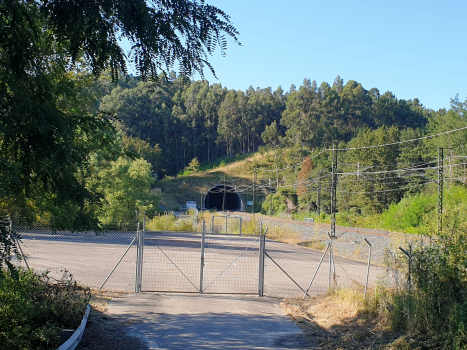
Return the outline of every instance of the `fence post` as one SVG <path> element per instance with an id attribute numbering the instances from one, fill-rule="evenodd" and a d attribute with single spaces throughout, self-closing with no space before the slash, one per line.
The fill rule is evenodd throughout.
<path id="1" fill-rule="evenodd" d="M 403 248 L 399 247 L 400 250 L 407 256 L 408 260 L 408 288 L 409 294 L 411 291 L 411 272 L 412 254 L 412 248 L 410 245 L 410 253 L 404 250 Z"/>
<path id="2" fill-rule="evenodd" d="M 16 237 L 12 235 L 13 229 L 13 221 L 10 215 L 8 215 L 9 223 L 9 229 L 10 237 L 12 237 L 17 245 L 18 248 L 20 252 L 22 260 L 24 261 L 26 266 L 29 272 L 30 268 L 27 259 L 27 258 L 24 254 L 19 241 Z"/>
<path id="3" fill-rule="evenodd" d="M 263 234 L 262 223 L 261 221 L 260 223 L 260 236 L 259 257 L 259 266 L 258 287 L 258 293 L 260 297 L 264 297 L 264 279 L 265 257 L 265 235 Z"/>
<path id="4" fill-rule="evenodd" d="M 140 285 L 141 287 L 140 280 L 140 258 L 141 252 L 140 248 L 141 244 L 141 237 L 140 224 L 138 221 L 137 228 L 136 236 L 137 241 L 136 262 L 136 266 L 135 287 L 135 293 L 139 293 L 141 290 Z"/>
<path id="5" fill-rule="evenodd" d="M 364 237 L 364 241 L 369 245 L 369 251 L 368 262 L 367 271 L 365 287 L 364 294 L 364 299 L 366 299 L 367 290 L 368 286 L 369 276 L 370 266 L 371 258 L 372 246 L 369 241 L 365 238 Z"/>
<path id="6" fill-rule="evenodd" d="M 214 233 L 214 213 L 212 216 L 211 232 L 213 235 Z"/>
<path id="7" fill-rule="evenodd" d="M 243 219 L 241 218 L 239 218 L 239 234 L 241 237 L 242 233 L 242 227 Z"/>
<path id="8" fill-rule="evenodd" d="M 200 271 L 200 278 L 199 293 L 203 293 L 203 289 L 204 269 L 204 256 L 205 236 L 205 221 L 203 218 L 202 223 L 202 231 L 201 248 L 201 252 Z"/>
<path id="9" fill-rule="evenodd" d="M 147 217 L 143 216 L 143 228 L 141 232 L 140 230 L 140 248 L 139 267 L 139 292 L 141 292 L 142 280 L 143 265 L 144 259 L 144 237 L 146 229 L 146 218 Z"/>

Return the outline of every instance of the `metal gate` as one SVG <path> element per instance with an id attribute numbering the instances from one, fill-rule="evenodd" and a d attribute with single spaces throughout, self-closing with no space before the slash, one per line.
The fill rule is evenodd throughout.
<path id="1" fill-rule="evenodd" d="M 155 232 L 147 231 L 141 239 L 142 244 L 137 263 L 137 291 L 202 293 L 253 294 L 258 294 L 259 248 L 260 236 L 218 235 L 206 233 L 203 225 L 203 233 L 181 232 Z"/>
<path id="2" fill-rule="evenodd" d="M 345 258 L 334 257 L 331 239 L 320 251 L 267 239 L 260 223 L 260 235 L 235 235 L 206 233 L 204 221 L 202 233 L 190 232 L 146 232 L 138 237 L 138 243 L 136 267 L 136 291 L 229 294 L 256 294 L 260 296 L 291 297 L 322 294 L 337 286 L 345 286 L 351 283 L 368 284 L 369 263 Z"/>

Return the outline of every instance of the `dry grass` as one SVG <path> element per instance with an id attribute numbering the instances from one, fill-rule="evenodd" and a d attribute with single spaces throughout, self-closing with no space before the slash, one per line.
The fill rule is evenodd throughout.
<path id="1" fill-rule="evenodd" d="M 345 294 L 324 295 L 308 299 L 294 298 L 289 298 L 282 301 L 281 305 L 284 310 L 292 319 L 309 336 L 316 340 L 319 345 L 319 349 L 396 349 L 400 347 L 394 347 L 394 341 L 400 337 L 400 334 L 390 332 L 385 330 L 383 326 L 384 322 L 378 317 L 372 317 L 368 313 L 362 312 L 360 302 L 354 302 L 354 298 L 348 298 Z"/>
<path id="2" fill-rule="evenodd" d="M 230 176 L 239 176 L 245 178 L 249 178 L 253 179 L 254 175 L 253 172 L 249 173 L 252 169 L 259 165 L 266 164 L 270 164 L 267 160 L 268 155 L 272 155 L 273 151 L 262 154 L 258 152 L 247 158 L 243 160 L 233 162 L 224 166 L 221 166 L 207 171 L 206 174 L 214 174 L 221 173 Z"/>
<path id="3" fill-rule="evenodd" d="M 273 227 L 268 229 L 267 234 L 267 238 L 277 241 L 296 245 L 301 242 L 302 242 L 301 235 L 298 233 L 290 230 L 282 229 L 275 227 Z"/>

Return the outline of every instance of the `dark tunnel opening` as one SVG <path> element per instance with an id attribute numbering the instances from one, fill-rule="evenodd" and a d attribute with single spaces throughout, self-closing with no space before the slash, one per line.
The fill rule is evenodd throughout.
<path id="1" fill-rule="evenodd" d="M 217 185 L 211 188 L 206 195 L 204 199 L 204 207 L 207 209 L 216 209 L 220 211 L 224 210 L 227 211 L 243 211 L 244 209 L 243 199 L 241 195 L 234 190 L 236 189 L 231 186 L 221 184 L 223 185 Z"/>

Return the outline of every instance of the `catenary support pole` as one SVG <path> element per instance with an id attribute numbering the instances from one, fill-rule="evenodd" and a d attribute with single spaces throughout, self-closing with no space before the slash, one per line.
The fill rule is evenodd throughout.
<path id="1" fill-rule="evenodd" d="M 337 182 L 337 142 L 334 142 L 333 147 L 332 155 L 331 182 L 331 206 L 330 210 L 331 222 L 331 235 L 334 239 L 336 236 L 335 230 L 336 220 L 335 221 L 336 216 L 337 192 L 336 190 Z"/>
<path id="2" fill-rule="evenodd" d="M 253 189 L 253 201 L 252 210 L 252 214 L 254 214 L 255 202 L 255 193 L 257 178 L 257 171 L 255 168 L 254 172 L 254 176 Z"/>
<path id="3" fill-rule="evenodd" d="M 318 174 L 318 185 L 317 202 L 317 211 L 318 217 L 320 216 L 321 204 L 321 171 L 322 173 L 321 169 Z"/>
<path id="4" fill-rule="evenodd" d="M 442 231 L 442 225 L 443 203 L 443 190 L 444 176 L 443 172 L 444 166 L 444 149 L 442 148 L 438 148 L 438 236 Z"/>

